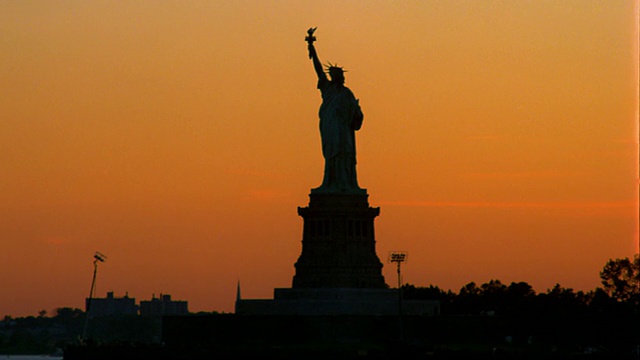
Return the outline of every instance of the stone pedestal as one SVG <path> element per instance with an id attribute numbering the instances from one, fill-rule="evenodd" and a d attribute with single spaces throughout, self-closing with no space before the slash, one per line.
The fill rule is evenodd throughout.
<path id="1" fill-rule="evenodd" d="M 400 301 L 398 290 L 387 289 L 382 272 L 382 265 L 376 253 L 375 242 L 374 220 L 379 214 L 380 210 L 369 206 L 366 192 L 345 194 L 321 193 L 311 191 L 309 207 L 298 208 L 298 213 L 304 220 L 302 247 L 301 255 L 295 265 L 296 272 L 294 276 L 292 288 L 275 288 L 273 299 L 241 299 L 239 288 L 236 303 L 235 313 L 241 315 L 300 316 L 386 316 L 402 314 L 407 315 L 432 316 L 439 314 L 439 301 Z"/>
<path id="2" fill-rule="evenodd" d="M 375 244 L 374 218 L 379 215 L 380 210 L 369 206 L 366 193 L 358 194 L 324 194 L 311 192 L 309 207 L 298 208 L 298 213 L 304 220 L 302 247 L 301 255 L 295 265 L 296 271 L 293 281 L 292 288 L 387 288 L 382 273 L 382 265 L 376 253 Z"/>

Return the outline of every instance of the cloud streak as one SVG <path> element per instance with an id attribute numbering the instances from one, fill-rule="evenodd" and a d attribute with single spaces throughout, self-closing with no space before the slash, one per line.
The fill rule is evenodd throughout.
<path id="1" fill-rule="evenodd" d="M 584 176 L 579 172 L 561 172 L 550 171 L 546 172 L 499 172 L 477 173 L 466 173 L 462 175 L 472 178 L 481 179 L 503 179 L 526 178 L 560 178 L 577 177 Z"/>
<path id="2" fill-rule="evenodd" d="M 398 201 L 379 201 L 381 205 L 408 207 L 454 208 L 521 208 L 544 209 L 601 209 L 605 208 L 610 209 L 624 209 L 626 208 L 633 209 L 638 206 L 637 202 L 629 201 L 595 202 L 502 202 L 480 201 L 462 201 L 458 202 L 454 201 L 430 201 L 408 200 L 402 200 Z"/>

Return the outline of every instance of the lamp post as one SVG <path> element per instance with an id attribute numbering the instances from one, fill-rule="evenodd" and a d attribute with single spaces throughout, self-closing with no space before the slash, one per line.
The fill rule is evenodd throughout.
<path id="1" fill-rule="evenodd" d="M 401 266 L 402 263 L 408 261 L 408 253 L 404 251 L 393 251 L 389 253 L 389 262 L 396 263 L 397 265 L 398 292 L 398 311 L 399 327 L 399 331 L 400 341 L 403 342 L 403 335 L 402 312 L 402 289 Z"/>
<path id="2" fill-rule="evenodd" d="M 85 341 L 87 338 L 87 334 L 90 311 L 92 300 L 94 292 L 97 272 L 98 264 L 100 262 L 105 262 L 107 257 L 103 254 L 96 251 L 94 255 L 94 259 L 93 263 L 94 267 L 93 275 L 90 292 L 86 308 L 85 320 L 83 330 L 82 339 L 80 340 Z"/>

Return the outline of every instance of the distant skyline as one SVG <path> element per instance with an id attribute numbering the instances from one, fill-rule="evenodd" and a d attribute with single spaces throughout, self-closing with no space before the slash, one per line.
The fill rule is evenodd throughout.
<path id="1" fill-rule="evenodd" d="M 98 272 L 96 295 L 112 291 L 143 299 L 162 292 L 189 301 L 190 311 L 232 311 L 238 280 L 246 298 L 270 298 L 274 288 L 291 286 L 295 262 L 301 251 L 302 223 L 296 207 L 308 205 L 309 190 L 321 184 L 323 163 L 318 126 L 319 91 L 304 39 L 308 27 L 316 27 L 319 59 L 346 67 L 346 84 L 359 98 L 365 121 L 356 136 L 359 184 L 369 192 L 369 204 L 382 210 L 375 223 L 377 247 L 387 285 L 395 286 L 395 267 L 385 261 L 390 250 L 408 251 L 410 261 L 403 266 L 403 281 L 419 286 L 434 285 L 457 292 L 466 283 L 527 281 L 540 293 L 558 284 L 585 292 L 599 286 L 599 272 L 610 258 L 632 257 L 638 250 L 638 96 L 638 1 L 406 1 L 330 2 L 298 1 L 184 1 L 24 0 L 0 2 L 0 269 L 0 315 L 24 316 L 64 306 L 82 308 L 91 284 L 93 252 L 99 251 L 109 256 Z"/>

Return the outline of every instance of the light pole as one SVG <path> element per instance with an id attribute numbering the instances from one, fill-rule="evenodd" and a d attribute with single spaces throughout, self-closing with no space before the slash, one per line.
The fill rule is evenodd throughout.
<path id="1" fill-rule="evenodd" d="M 403 335 L 402 312 L 402 292 L 401 263 L 408 261 L 408 253 L 404 251 L 393 251 L 389 253 L 389 262 L 393 262 L 397 264 L 398 293 L 398 309 L 399 329 L 400 341 L 403 342 Z"/>
<path id="2" fill-rule="evenodd" d="M 87 339 L 88 321 L 89 323 L 90 311 L 91 305 L 94 292 L 97 272 L 98 264 L 100 262 L 105 262 L 107 257 L 103 254 L 96 251 L 94 255 L 94 259 L 93 263 L 94 267 L 93 276 L 91 286 L 90 293 L 86 307 L 85 320 L 82 337 L 82 341 L 85 341 Z"/>

